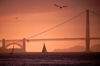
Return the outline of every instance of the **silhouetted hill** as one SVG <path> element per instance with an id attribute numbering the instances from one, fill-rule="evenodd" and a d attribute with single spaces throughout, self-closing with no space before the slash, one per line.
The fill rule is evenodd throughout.
<path id="1" fill-rule="evenodd" d="M 90 51 L 96 52 L 100 52 L 100 44 L 96 44 L 98 45 L 95 45 L 90 48 L 92 50 Z"/>
<path id="2" fill-rule="evenodd" d="M 72 47 L 71 47 L 67 49 L 56 49 L 52 51 L 54 52 L 81 52 L 85 51 L 85 48 L 82 46 L 78 46 L 80 45 Z"/>

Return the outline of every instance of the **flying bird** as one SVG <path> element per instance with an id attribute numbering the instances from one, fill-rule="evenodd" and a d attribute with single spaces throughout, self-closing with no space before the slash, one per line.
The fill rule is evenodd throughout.
<path id="1" fill-rule="evenodd" d="M 18 19 L 18 17 L 14 18 L 17 19 Z"/>
<path id="2" fill-rule="evenodd" d="M 60 8 L 60 9 L 64 7 L 68 7 L 66 6 L 59 6 L 55 4 L 53 5 L 56 6 Z"/>

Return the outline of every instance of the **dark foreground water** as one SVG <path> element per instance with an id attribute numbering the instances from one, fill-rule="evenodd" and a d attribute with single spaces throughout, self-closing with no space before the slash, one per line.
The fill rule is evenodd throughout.
<path id="1" fill-rule="evenodd" d="M 2 52 L 0 55 L 0 66 L 100 66 L 100 53 L 27 53 L 21 54 L 23 53 L 17 53 L 13 55 L 11 55 L 7 53 L 3 54 Z"/>

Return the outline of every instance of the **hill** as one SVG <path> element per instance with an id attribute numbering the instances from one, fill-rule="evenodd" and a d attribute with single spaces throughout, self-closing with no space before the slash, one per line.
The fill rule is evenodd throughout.
<path id="1" fill-rule="evenodd" d="M 100 52 L 100 44 L 96 44 L 98 45 L 95 45 L 90 48 L 92 50 L 90 51 L 96 52 Z"/>
<path id="2" fill-rule="evenodd" d="M 56 49 L 52 51 L 54 52 L 81 52 L 85 51 L 85 48 L 82 46 L 76 45 L 78 46 L 71 47 L 67 49 Z"/>

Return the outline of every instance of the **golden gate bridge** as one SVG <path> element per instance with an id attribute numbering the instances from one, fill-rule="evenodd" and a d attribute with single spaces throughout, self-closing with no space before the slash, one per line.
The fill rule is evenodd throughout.
<path id="1" fill-rule="evenodd" d="M 89 18 L 90 18 L 89 12 L 90 13 L 92 13 L 98 16 L 99 18 L 100 16 L 100 14 L 98 14 L 92 11 L 87 9 L 88 10 L 84 11 L 81 13 L 66 21 L 61 23 L 62 24 L 59 24 L 47 30 L 32 36 L 27 38 L 12 40 L 4 40 L 6 39 L 0 40 L 1 44 L 2 42 L 2 47 L 1 48 L 2 50 L 6 50 L 8 46 L 13 45 L 11 44 L 19 45 L 17 46 L 21 47 L 20 52 L 25 52 L 26 44 L 25 46 L 27 40 L 28 43 L 29 42 L 34 41 L 32 42 L 41 41 L 61 41 L 76 40 L 85 40 L 86 44 L 86 49 L 85 50 L 86 52 L 90 52 L 90 40 L 100 40 L 100 37 L 90 37 L 90 22 L 91 22 Z M 72 29 L 71 33 L 68 33 L 71 31 L 69 31 L 73 26 L 69 26 L 73 23 L 70 23 L 70 22 L 81 15 L 84 14 L 85 14 L 85 17 L 82 18 L 86 18 L 82 20 L 86 20 L 85 21 L 81 21 L 80 24 L 82 23 L 84 25 L 86 26 L 82 29 L 86 29 L 84 30 L 86 31 L 82 30 L 84 31 L 78 29 L 77 34 L 77 36 L 71 35 L 74 33 L 75 33 L 76 30 L 75 29 Z M 83 34 L 84 35 L 86 36 L 84 37 L 76 37 L 80 35 L 79 33 Z M 75 21 L 73 25 L 77 25 L 79 23 L 75 23 Z M 81 28 L 77 26 L 73 27 L 76 28 L 74 27 Z M 84 24 L 83 23 L 83 22 L 86 23 Z M 65 25 L 68 24 L 69 23 L 69 25 Z M 70 35 L 71 37 L 68 36 Z M 70 29 L 68 28 L 70 27 Z M 99 22 L 100 24 L 100 21 Z"/>

